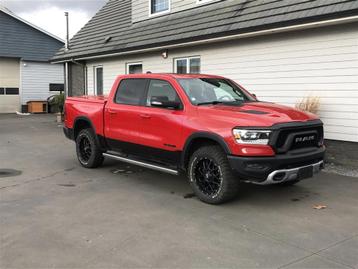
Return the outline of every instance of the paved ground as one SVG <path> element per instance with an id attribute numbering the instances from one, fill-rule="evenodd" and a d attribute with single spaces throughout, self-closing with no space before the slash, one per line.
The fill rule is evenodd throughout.
<path id="1" fill-rule="evenodd" d="M 237 201 L 220 206 L 211 206 L 200 202 L 195 198 L 183 198 L 191 192 L 185 179 L 109 161 L 101 169 L 89 170 L 80 167 L 76 161 L 73 142 L 65 140 L 60 127 L 53 122 L 54 116 L 32 116 L 28 117 L 0 116 L 0 168 L 21 170 L 23 174 L 12 177 L 0 177 L 0 268 L 139 268 L 144 267 L 187 268 L 192 267 L 215 268 L 358 268 L 358 178 L 353 178 L 323 173 L 294 187 L 285 188 L 273 187 L 244 186 Z M 323 210 L 312 209 L 316 204 L 328 206 Z"/>

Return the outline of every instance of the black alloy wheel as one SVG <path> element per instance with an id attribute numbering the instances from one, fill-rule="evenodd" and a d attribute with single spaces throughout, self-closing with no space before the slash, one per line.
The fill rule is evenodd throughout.
<path id="1" fill-rule="evenodd" d="M 98 143 L 96 136 L 93 130 L 89 128 L 80 131 L 76 139 L 76 147 L 77 157 L 81 165 L 87 168 L 95 168 L 99 166 L 103 163 L 104 159 L 102 150 Z"/>
<path id="2" fill-rule="evenodd" d="M 87 136 L 83 136 L 79 141 L 79 155 L 80 161 L 84 163 L 88 163 L 92 154 L 91 144 L 88 137 Z"/>
<path id="3" fill-rule="evenodd" d="M 191 187 L 198 198 L 205 203 L 214 204 L 220 204 L 235 198 L 238 192 L 239 184 L 239 180 L 233 172 L 227 159 L 227 155 L 219 145 L 205 145 L 196 150 L 191 157 L 188 164 L 188 176 Z"/>
<path id="4" fill-rule="evenodd" d="M 196 164 L 194 168 L 194 174 L 195 182 L 201 192 L 206 195 L 213 198 L 217 196 L 220 191 L 222 183 L 222 174 L 220 170 L 220 167 L 216 164 L 214 160 L 206 157 L 199 160 Z"/>

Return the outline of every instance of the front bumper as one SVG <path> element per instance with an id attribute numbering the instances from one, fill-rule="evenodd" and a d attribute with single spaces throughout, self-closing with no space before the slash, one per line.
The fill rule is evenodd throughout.
<path id="1" fill-rule="evenodd" d="M 231 167 L 241 180 L 258 184 L 273 184 L 291 180 L 297 180 L 309 177 L 323 168 L 323 163 L 325 151 L 324 147 L 319 148 L 308 149 L 286 153 L 287 154 L 277 154 L 276 156 L 268 157 L 253 157 L 227 156 Z"/>

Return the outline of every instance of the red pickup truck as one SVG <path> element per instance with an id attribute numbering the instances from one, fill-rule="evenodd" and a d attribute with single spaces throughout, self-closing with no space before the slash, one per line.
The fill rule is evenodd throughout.
<path id="1" fill-rule="evenodd" d="M 67 137 L 75 141 L 78 159 L 81 165 L 88 168 L 98 167 L 106 157 L 172 174 L 186 173 L 192 188 L 198 198 L 207 203 L 218 204 L 234 198 L 237 193 L 241 181 L 264 185 L 268 184 L 291 185 L 311 176 L 322 168 L 325 150 L 323 143 L 323 124 L 315 115 L 303 112 L 290 107 L 259 101 L 241 86 L 229 79 L 218 76 L 195 74 L 139 74 L 118 76 L 108 97 L 98 96 L 68 97 L 65 104 L 65 121 L 64 132 Z"/>

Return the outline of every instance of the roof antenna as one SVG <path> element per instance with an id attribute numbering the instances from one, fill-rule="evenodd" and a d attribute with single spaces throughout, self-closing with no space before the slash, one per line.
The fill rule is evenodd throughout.
<path id="1" fill-rule="evenodd" d="M 65 50 L 68 51 L 69 49 L 69 13 L 67 12 L 65 12 L 66 22 L 66 39 Z"/>
<path id="2" fill-rule="evenodd" d="M 146 74 L 152 74 L 152 72 L 151 71 L 147 71 Z"/>

